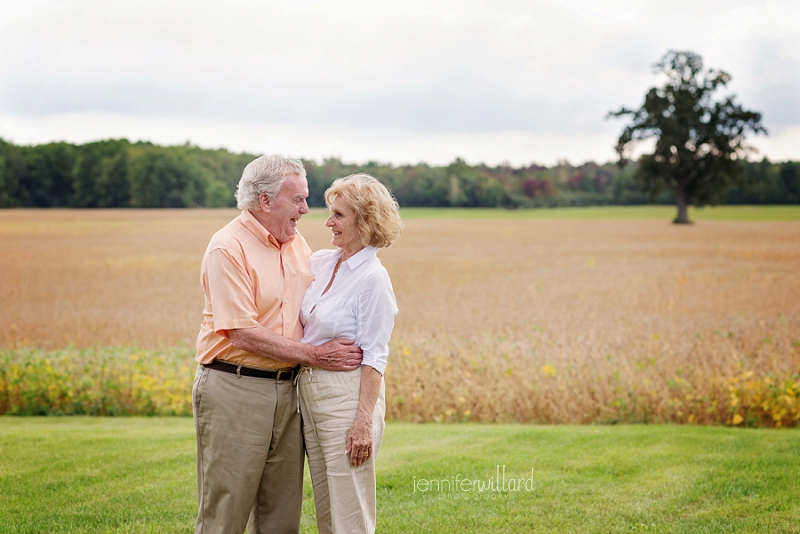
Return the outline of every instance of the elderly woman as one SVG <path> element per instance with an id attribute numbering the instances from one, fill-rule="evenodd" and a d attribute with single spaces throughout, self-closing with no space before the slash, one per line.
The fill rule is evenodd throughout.
<path id="1" fill-rule="evenodd" d="M 388 344 L 398 310 L 389 276 L 377 256 L 378 248 L 390 246 L 400 234 L 402 225 L 397 204 L 385 186 L 369 175 L 357 174 L 336 180 L 324 195 L 331 213 L 325 225 L 332 230 L 332 243 L 338 249 L 317 251 L 309 262 L 315 278 L 307 290 L 302 303 L 300 318 L 304 326 L 303 342 L 318 345 L 335 338 L 353 339 L 363 352 L 362 368 L 352 371 L 329 371 L 315 367 L 304 368 L 297 379 L 307 453 L 314 491 L 318 529 L 320 533 L 349 533 L 374 532 L 376 523 L 376 488 L 375 461 L 384 432 L 385 394 L 383 374 L 387 364 Z"/>

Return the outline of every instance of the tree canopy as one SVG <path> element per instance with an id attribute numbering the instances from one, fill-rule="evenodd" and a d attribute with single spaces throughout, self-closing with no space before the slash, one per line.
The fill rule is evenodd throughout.
<path id="1" fill-rule="evenodd" d="M 223 149 L 203 149 L 192 145 L 160 146 L 145 142 L 132 143 L 126 140 L 107 140 L 78 145 L 59 143 L 30 146 L 18 146 L 0 139 L 0 207 L 150 208 L 165 207 L 235 207 L 234 192 L 243 169 L 255 155 L 232 153 Z M 638 163 L 621 168 L 613 163 L 572 165 L 565 161 L 553 166 L 470 165 L 459 158 L 445 167 L 422 164 L 396 166 L 374 162 L 353 164 L 330 158 L 320 162 L 304 159 L 309 185 L 309 205 L 324 207 L 324 190 L 337 178 L 359 172 L 369 173 L 389 187 L 403 207 L 493 207 L 522 208 L 619 204 L 644 204 L 649 200 L 634 180 Z M 744 162 L 747 182 L 727 189 L 724 201 L 730 203 L 800 203 L 800 163 L 775 163 L 763 160 L 759 162 Z M 658 203 L 675 203 L 672 192 L 666 189 L 654 198 Z"/>
<path id="2" fill-rule="evenodd" d="M 747 133 L 767 133 L 761 124 L 761 113 L 743 109 L 735 100 L 735 95 L 716 99 L 715 92 L 728 84 L 732 77 L 724 71 L 704 68 L 702 58 L 693 52 L 683 51 L 670 51 L 654 67 L 655 73 L 666 75 L 664 86 L 651 88 L 646 95 L 644 104 L 637 110 L 625 108 L 609 113 L 610 117 L 630 117 L 631 123 L 622 131 L 616 147 L 620 166 L 626 166 L 628 149 L 638 141 L 655 138 L 654 152 L 640 156 L 633 178 L 653 200 L 666 188 L 673 194 L 678 211 L 675 223 L 688 223 L 688 204 L 699 206 L 718 203 L 723 200 L 729 187 L 745 176 L 741 161 L 750 149 L 744 144 Z"/>

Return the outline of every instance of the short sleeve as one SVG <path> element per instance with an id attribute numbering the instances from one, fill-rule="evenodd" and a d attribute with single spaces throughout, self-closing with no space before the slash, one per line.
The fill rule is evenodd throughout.
<path id="1" fill-rule="evenodd" d="M 370 275 L 363 285 L 358 297 L 357 330 L 357 343 L 363 351 L 363 359 L 362 364 L 371 366 L 383 375 L 388 362 L 389 342 L 398 310 L 395 297 L 389 277 L 385 270 L 379 268 Z"/>
<path id="2" fill-rule="evenodd" d="M 226 335 L 224 331 L 243 328 L 253 328 L 258 326 L 257 316 L 257 310 L 254 298 L 253 281 L 241 261 L 237 261 L 227 250 L 219 248 L 208 251 L 205 259 L 204 284 L 206 292 L 211 304 L 214 331 L 219 334 Z"/>

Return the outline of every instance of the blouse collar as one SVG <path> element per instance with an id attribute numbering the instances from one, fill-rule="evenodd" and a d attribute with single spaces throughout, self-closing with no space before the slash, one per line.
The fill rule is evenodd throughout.
<path id="1" fill-rule="evenodd" d="M 343 262 L 343 266 L 345 263 L 351 271 L 354 270 L 369 259 L 376 257 L 378 249 L 371 246 L 366 246 L 347 260 Z M 340 258 L 343 253 L 340 248 Z"/>

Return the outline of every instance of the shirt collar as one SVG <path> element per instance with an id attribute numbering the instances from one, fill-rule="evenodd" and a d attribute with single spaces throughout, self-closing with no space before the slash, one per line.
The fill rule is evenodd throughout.
<path id="1" fill-rule="evenodd" d="M 378 249 L 371 246 L 367 246 L 355 254 L 342 264 L 347 264 L 350 270 L 355 270 L 359 266 L 371 258 L 376 257 Z"/>
<path id="2" fill-rule="evenodd" d="M 241 212 L 240 218 L 242 225 L 254 234 L 262 244 L 275 247 L 281 250 L 281 245 L 264 227 L 249 210 L 246 209 Z M 293 236 L 292 239 L 283 244 L 288 244 L 292 242 Z"/>

